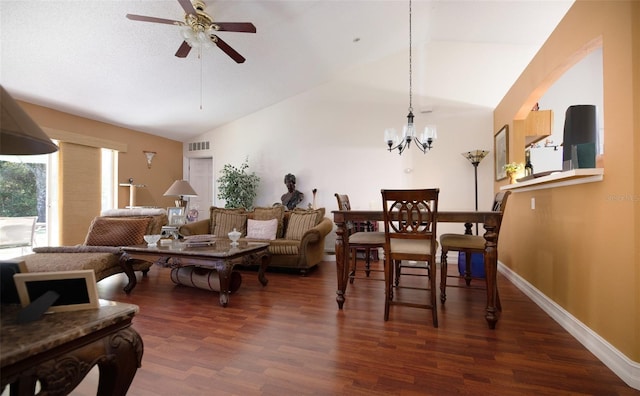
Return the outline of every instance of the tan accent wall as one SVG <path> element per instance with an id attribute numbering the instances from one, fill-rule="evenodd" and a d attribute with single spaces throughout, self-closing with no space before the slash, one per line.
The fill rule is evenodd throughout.
<path id="1" fill-rule="evenodd" d="M 524 138 L 520 130 L 512 129 L 554 81 L 593 48 L 603 46 L 604 122 L 604 178 L 602 182 L 517 193 L 511 195 L 500 235 L 499 260 L 635 362 L 640 361 L 640 235 L 640 1 L 588 1 L 578 0 L 494 111 L 494 130 L 507 123 L 514 132 L 510 140 L 510 160 L 524 161 Z M 532 197 L 536 203 L 535 211 L 530 208 Z M 503 183 L 495 183 L 496 192 Z"/>
<path id="2" fill-rule="evenodd" d="M 22 108 L 42 127 L 59 134 L 64 137 L 65 133 L 87 137 L 87 146 L 78 145 L 85 149 L 76 148 L 80 157 L 89 151 L 99 156 L 99 150 L 90 150 L 90 146 L 105 139 L 119 148 L 127 150 L 119 152 L 118 161 L 118 183 L 127 183 L 129 178 L 133 178 L 135 184 L 145 184 L 144 188 L 137 189 L 135 204 L 141 206 L 153 206 L 165 208 L 174 205 L 174 197 L 163 197 L 164 193 L 175 180 L 183 178 L 183 146 L 182 142 L 164 138 L 102 122 L 92 120 L 24 102 L 19 102 Z M 95 169 L 86 162 L 80 161 L 61 166 L 74 167 L 74 176 L 58 180 L 62 201 L 59 208 L 61 216 L 61 243 L 66 244 L 82 243 L 92 219 L 100 213 L 100 198 L 98 193 L 97 202 L 93 202 L 93 192 L 100 189 L 100 179 L 95 177 Z M 129 187 L 118 187 L 118 207 L 123 208 L 129 204 Z M 153 160 L 151 169 L 148 168 L 144 150 L 153 151 L 157 153 Z"/>

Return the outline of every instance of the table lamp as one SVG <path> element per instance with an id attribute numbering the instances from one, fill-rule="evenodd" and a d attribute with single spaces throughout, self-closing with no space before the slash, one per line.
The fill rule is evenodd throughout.
<path id="1" fill-rule="evenodd" d="M 180 199 L 176 199 L 175 202 L 176 207 L 180 207 L 185 208 L 188 202 L 183 198 L 186 197 L 197 196 L 197 194 L 190 184 L 185 180 L 176 180 L 164 194 L 164 196 L 176 196 Z"/>

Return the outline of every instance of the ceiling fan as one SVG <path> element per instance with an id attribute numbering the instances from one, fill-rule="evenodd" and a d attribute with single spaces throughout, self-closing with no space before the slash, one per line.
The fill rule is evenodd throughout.
<path id="1" fill-rule="evenodd" d="M 127 14 L 126 17 L 131 20 L 168 24 L 180 26 L 182 36 L 184 40 L 175 54 L 176 57 L 185 58 L 189 53 L 192 48 L 212 47 L 216 46 L 238 63 L 243 63 L 246 59 L 236 51 L 214 33 L 220 31 L 252 33 L 256 33 L 256 28 L 252 23 L 246 22 L 214 22 L 212 17 L 204 11 L 205 6 L 204 2 L 197 0 L 177 0 L 185 12 L 184 22 L 180 21 L 132 14 Z"/>

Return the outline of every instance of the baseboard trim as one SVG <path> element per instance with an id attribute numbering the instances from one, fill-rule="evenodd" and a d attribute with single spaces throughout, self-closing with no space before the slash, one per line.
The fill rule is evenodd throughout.
<path id="1" fill-rule="evenodd" d="M 327 261 L 334 262 L 336 261 L 336 257 L 335 253 L 331 252 L 325 252 L 323 256 L 323 261 Z"/>
<path id="2" fill-rule="evenodd" d="M 499 261 L 497 270 L 502 274 L 521 291 L 526 295 L 575 338 L 627 384 L 634 389 L 640 390 L 640 363 L 631 360 L 603 338 L 545 295 L 523 278 Z"/>

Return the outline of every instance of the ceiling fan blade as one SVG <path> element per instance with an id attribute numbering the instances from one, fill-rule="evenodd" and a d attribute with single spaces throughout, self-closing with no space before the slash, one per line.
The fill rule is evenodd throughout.
<path id="1" fill-rule="evenodd" d="M 191 49 L 191 46 L 185 41 L 184 40 L 174 56 L 181 58 L 185 58 L 189 53 Z"/>
<path id="2" fill-rule="evenodd" d="M 212 38 L 213 38 L 215 43 L 218 47 L 235 61 L 238 63 L 244 63 L 246 59 L 236 51 L 232 48 L 225 42 L 217 36 L 213 35 L 212 34 Z"/>
<path id="3" fill-rule="evenodd" d="M 236 22 L 214 22 L 215 26 L 219 27 L 218 31 L 242 32 L 251 33 L 256 33 L 256 27 L 252 23 Z"/>
<path id="4" fill-rule="evenodd" d="M 184 22 L 173 20 L 166 19 L 147 16 L 144 16 L 132 14 L 127 14 L 126 17 L 131 20 L 158 23 L 176 25 L 185 25 Z"/>
<path id="5" fill-rule="evenodd" d="M 178 0 L 178 1 L 184 10 L 187 14 L 191 14 L 196 15 L 196 11 L 193 5 L 190 0 Z"/>

